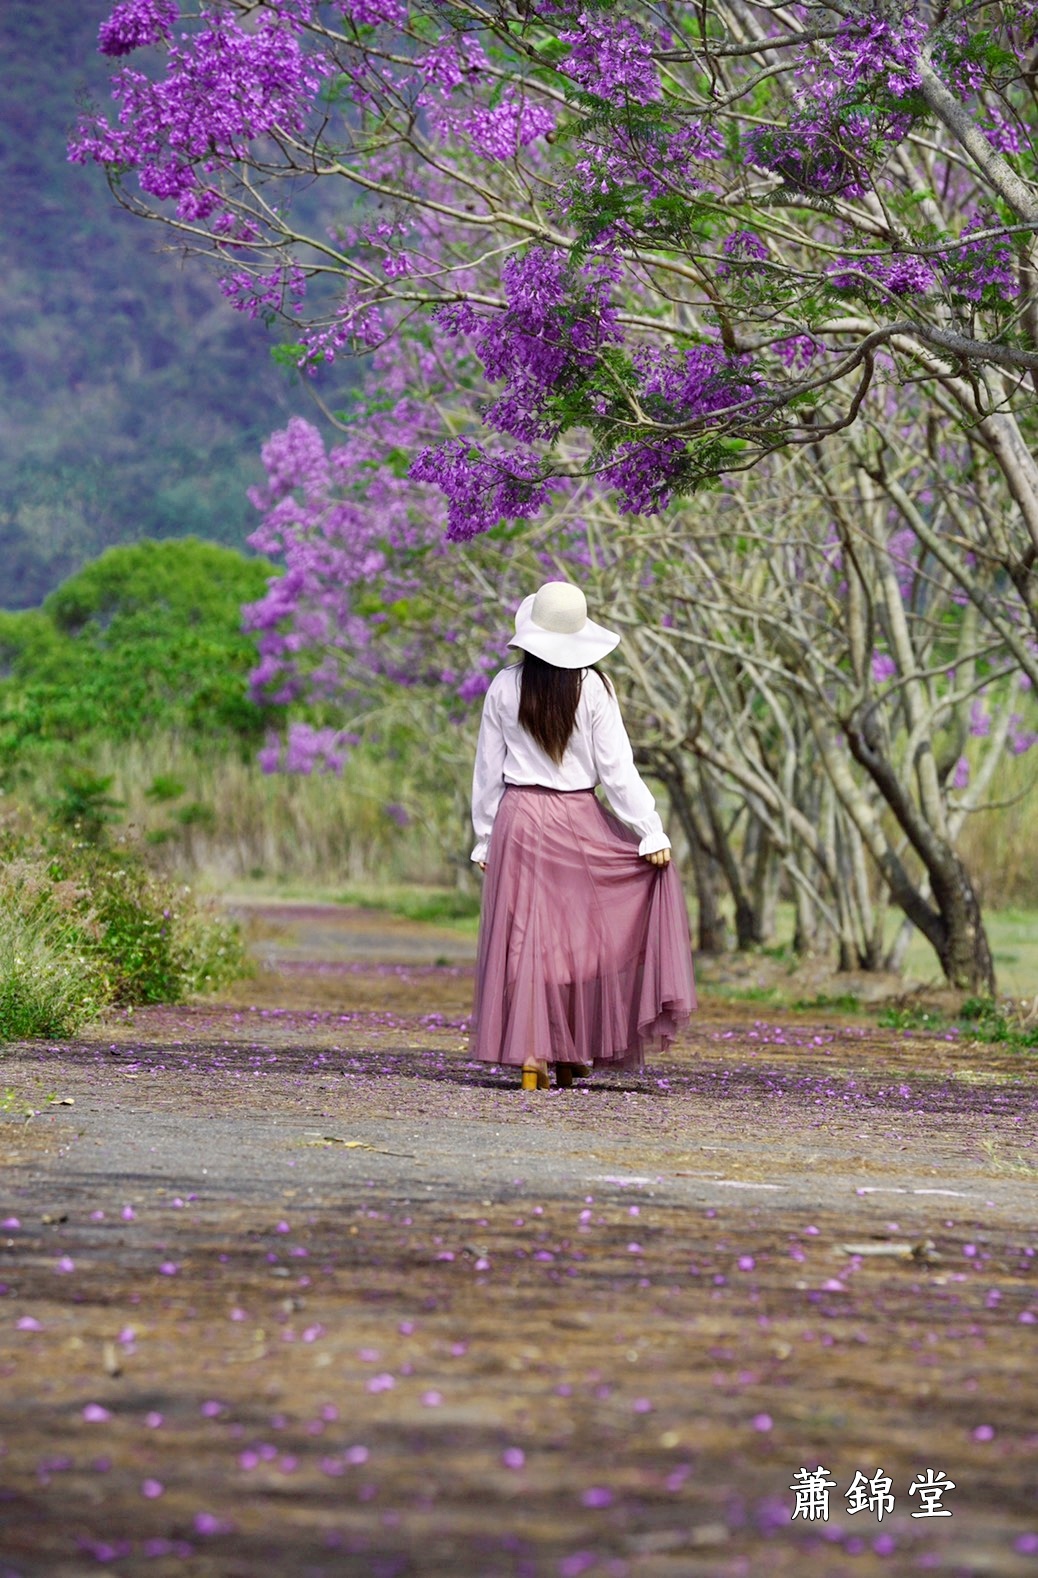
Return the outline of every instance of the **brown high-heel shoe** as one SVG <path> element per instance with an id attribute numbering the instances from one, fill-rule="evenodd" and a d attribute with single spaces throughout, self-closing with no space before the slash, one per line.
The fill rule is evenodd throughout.
<path id="1" fill-rule="evenodd" d="M 530 1091 L 549 1088 L 549 1079 L 546 1064 L 531 1063 L 523 1066 L 521 1088 L 525 1091 Z"/>
<path id="2" fill-rule="evenodd" d="M 579 1063 L 556 1063 L 555 1068 L 556 1087 L 570 1089 L 575 1078 L 587 1078 L 592 1071 L 590 1066 Z"/>

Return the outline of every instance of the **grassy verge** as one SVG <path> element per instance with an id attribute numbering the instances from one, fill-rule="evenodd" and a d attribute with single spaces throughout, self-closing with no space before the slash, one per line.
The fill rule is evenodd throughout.
<path id="1" fill-rule="evenodd" d="M 1002 1001 L 980 998 L 972 998 L 963 1003 L 955 1014 L 944 1014 L 934 1009 L 893 1007 L 881 1010 L 877 1020 L 881 1026 L 903 1030 L 920 1029 L 938 1031 L 955 1030 L 961 1037 L 988 1044 L 1004 1046 L 1009 1049 L 1032 1051 L 1038 1050 L 1038 1025 L 1029 1007 L 1017 1005 L 1010 1000 Z"/>
<path id="2" fill-rule="evenodd" d="M 996 969 L 999 994 L 1017 1000 L 1034 997 L 1038 992 L 1038 910 L 1011 907 L 986 910 L 984 919 Z M 755 956 L 786 968 L 782 979 L 759 989 L 764 1000 L 795 1006 L 840 1008 L 842 1002 L 849 1012 L 854 1006 L 835 980 L 829 997 L 823 989 L 820 1000 L 806 999 L 798 982 L 799 966 L 791 947 L 795 920 L 794 907 L 781 903 L 777 908 L 776 945 L 761 949 Z M 944 989 L 943 977 L 932 947 L 919 932 L 914 933 L 908 947 L 903 972 L 904 991 L 920 988 Z M 755 1001 L 760 992 L 733 985 L 724 995 Z M 892 944 L 902 917 L 896 912 L 889 916 L 887 943 Z"/>
<path id="3" fill-rule="evenodd" d="M 449 928 L 466 935 L 475 935 L 478 930 L 480 907 L 480 894 L 455 889 L 402 885 L 384 888 L 377 888 L 361 884 L 336 893 L 335 900 L 338 904 L 375 909 L 394 914 L 410 920 Z"/>
<path id="4" fill-rule="evenodd" d="M 374 886 L 380 878 L 403 884 L 416 880 L 440 884 L 450 880 L 452 865 L 444 851 L 467 852 L 468 828 L 450 793 L 430 794 L 420 779 L 420 763 L 377 759 L 372 750 L 357 749 L 343 774 L 265 774 L 256 763 L 227 752 L 208 753 L 169 733 L 147 740 L 98 746 L 91 764 L 95 779 L 108 782 L 111 797 L 119 803 L 118 823 L 132 831 L 164 868 L 214 892 L 245 883 L 321 886 L 334 874 L 338 883 Z M 69 775 L 42 761 L 32 789 L 37 807 L 46 808 L 59 802 Z"/>

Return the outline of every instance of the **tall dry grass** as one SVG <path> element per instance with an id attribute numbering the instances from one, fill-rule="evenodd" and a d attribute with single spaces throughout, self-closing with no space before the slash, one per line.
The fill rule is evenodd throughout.
<path id="1" fill-rule="evenodd" d="M 124 747 L 101 746 L 92 765 L 99 774 L 112 776 L 111 794 L 122 802 L 121 822 L 144 838 L 165 868 L 219 890 L 244 879 L 274 883 L 307 882 L 324 887 L 366 882 L 452 884 L 470 881 L 468 854 L 471 844 L 467 797 L 448 783 L 432 794 L 421 782 L 421 762 L 379 760 L 362 750 L 351 756 L 343 776 L 264 774 L 254 762 L 226 754 L 206 756 L 168 734 Z M 47 785 L 36 785 L 36 797 L 47 793 Z"/>
<path id="2" fill-rule="evenodd" d="M 216 891 L 244 881 L 318 887 L 421 885 L 475 889 L 468 856 L 471 845 L 467 774 L 434 778 L 420 752 L 387 761 L 362 748 L 351 757 L 342 776 L 264 774 L 255 763 L 226 753 L 207 755 L 175 735 L 163 734 L 125 746 L 97 746 L 90 764 L 95 773 L 112 776 L 111 795 L 122 802 L 121 824 L 142 836 L 166 870 Z M 1038 752 L 1005 759 L 988 807 L 969 818 L 960 842 L 987 909 L 1038 907 L 1038 818 L 1033 790 L 1038 773 Z M 43 809 L 60 798 L 60 770 L 41 761 L 32 782 L 32 799 Z M 669 819 L 680 859 L 685 857 L 675 817 Z M 655 786 L 662 814 L 666 817 L 665 795 Z"/>
<path id="3" fill-rule="evenodd" d="M 983 905 L 990 910 L 1038 907 L 1038 796 L 1034 793 L 1038 778 L 1038 747 L 1024 755 L 1006 757 L 1000 766 L 989 799 L 989 807 L 970 816 L 959 844 L 966 864 L 978 884 Z"/>

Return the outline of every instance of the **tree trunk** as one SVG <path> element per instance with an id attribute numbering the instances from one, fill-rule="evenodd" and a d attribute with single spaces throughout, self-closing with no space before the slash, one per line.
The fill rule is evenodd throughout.
<path id="1" fill-rule="evenodd" d="M 733 899 L 735 914 L 736 944 L 739 951 L 749 950 L 757 944 L 756 919 L 752 903 L 746 891 L 741 872 L 729 839 L 723 826 L 715 791 L 701 763 L 700 778 L 704 801 L 709 819 L 713 845 Z"/>
<path id="2" fill-rule="evenodd" d="M 697 904 L 697 950 L 704 955 L 721 955 L 726 951 L 728 938 L 727 926 L 720 908 L 719 875 L 717 865 L 708 847 L 698 840 L 692 847 L 692 854 Z"/>
<path id="3" fill-rule="evenodd" d="M 774 939 L 778 890 L 779 866 L 774 842 L 768 829 L 759 818 L 755 818 L 755 825 L 758 830 L 751 877 L 751 891 L 754 916 L 754 931 L 757 942 L 761 945 L 769 945 Z"/>
<path id="4" fill-rule="evenodd" d="M 855 760 L 868 772 L 923 864 L 930 881 L 934 908 L 926 904 L 920 890 L 899 871 L 890 885 L 894 896 L 932 944 L 950 986 L 979 995 L 994 996 L 996 987 L 993 959 L 983 923 L 979 898 L 967 869 L 953 847 L 928 824 L 908 796 L 891 762 L 881 752 L 866 715 L 864 721 L 849 720 L 845 723 L 846 737 Z"/>
<path id="5" fill-rule="evenodd" d="M 654 761 L 653 769 L 666 785 L 672 810 L 677 817 L 687 842 L 692 861 L 697 903 L 697 952 L 709 955 L 722 955 L 727 950 L 727 927 L 720 908 L 720 889 L 721 875 L 715 854 L 709 842 L 706 828 L 697 814 L 683 771 L 670 757 L 664 762 Z"/>
<path id="6" fill-rule="evenodd" d="M 946 934 L 937 951 L 946 978 L 952 986 L 980 996 L 994 997 L 996 989 L 994 964 L 982 917 L 980 902 L 969 874 L 961 860 L 953 851 L 948 850 L 940 872 L 931 871 L 931 880 Z"/>

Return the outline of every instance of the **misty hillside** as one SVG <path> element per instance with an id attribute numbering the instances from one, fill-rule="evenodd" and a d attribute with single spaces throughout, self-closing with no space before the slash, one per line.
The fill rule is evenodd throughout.
<path id="1" fill-rule="evenodd" d="M 161 250 L 166 234 L 123 213 L 109 194 L 102 173 L 66 162 L 65 141 L 84 98 L 107 102 L 107 63 L 96 52 L 97 27 L 110 8 L 106 0 L 4 0 L 0 8 L 0 322 L 0 608 L 29 607 L 105 546 L 146 537 L 195 535 L 241 547 L 256 519 L 244 491 L 260 474 L 258 451 L 263 437 L 295 412 L 312 412 L 306 391 L 273 365 L 265 329 L 229 310 L 204 266 Z"/>

